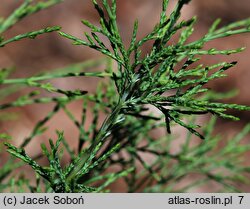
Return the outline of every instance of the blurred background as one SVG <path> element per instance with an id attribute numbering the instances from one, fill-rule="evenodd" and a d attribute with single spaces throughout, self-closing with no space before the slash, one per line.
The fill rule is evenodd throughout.
<path id="1" fill-rule="evenodd" d="M 81 62 L 85 60 L 93 59 L 103 56 L 93 50 L 80 46 L 72 46 L 69 41 L 61 37 L 55 33 L 40 36 L 33 40 L 23 40 L 19 42 L 10 44 L 3 48 L 0 48 L 0 68 L 15 67 L 12 77 L 27 77 L 46 70 L 63 67 L 70 64 Z M 57 25 L 62 26 L 62 30 L 78 37 L 83 37 L 83 32 L 89 30 L 81 24 L 81 19 L 86 19 L 95 24 L 98 24 L 98 17 L 90 0 L 65 0 L 65 2 L 26 18 L 20 22 L 3 35 L 7 38 L 22 33 L 47 27 Z M 208 64 L 223 61 L 238 61 L 238 65 L 226 73 L 230 76 L 220 80 L 213 81 L 210 86 L 214 89 L 220 92 L 226 92 L 233 89 L 238 89 L 239 93 L 235 98 L 226 101 L 229 102 L 250 105 L 250 93 L 249 89 L 250 73 L 249 67 L 250 63 L 250 34 L 242 34 L 236 36 L 217 40 L 210 43 L 209 47 L 215 47 L 219 49 L 232 49 L 244 46 L 247 47 L 245 51 L 239 54 L 227 57 L 223 56 L 208 57 L 203 61 Z M 221 26 L 242 19 L 249 18 L 250 10 L 250 0 L 211 0 L 207 1 L 193 0 L 184 8 L 181 19 L 188 19 L 195 15 L 198 17 L 198 22 L 195 27 L 196 29 L 191 40 L 197 39 L 205 34 L 215 19 L 222 18 Z M 134 19 L 139 19 L 139 39 L 150 32 L 159 19 L 161 7 L 161 0 L 117 0 L 118 4 L 118 24 L 125 44 L 129 43 L 131 36 Z M 17 144 L 20 144 L 23 139 L 29 135 L 36 122 L 40 120 L 53 106 L 34 105 L 20 108 L 13 108 L 9 110 L 9 114 L 17 113 L 19 117 L 17 121 L 0 121 L 0 132 L 5 132 L 12 135 Z M 245 124 L 249 122 L 250 114 L 246 112 L 235 112 L 235 114 L 241 118 L 241 122 L 232 122 L 225 120 L 220 120 L 217 127 L 218 131 L 223 130 L 226 137 L 239 132 Z M 44 140 L 55 136 L 54 131 L 56 129 L 65 130 L 66 138 L 73 139 L 77 136 L 73 128 L 66 123 L 66 116 L 59 113 L 50 125 L 50 131 L 46 132 Z M 94 91 L 96 87 L 95 80 L 87 79 L 57 79 L 56 85 L 65 89 L 73 89 L 78 88 L 90 91 Z M 1 0 L 0 11 L 0 16 L 6 17 L 22 2 L 15 0 Z M 31 154 L 41 150 L 39 146 L 29 145 L 33 147 L 29 151 Z M 72 103 L 71 107 L 75 112 L 79 111 L 79 103 Z M 174 5 L 176 1 L 171 1 L 170 10 Z M 0 160 L 0 166 L 4 161 L 4 155 Z M 150 46 L 145 46 L 145 53 L 148 51 Z"/>

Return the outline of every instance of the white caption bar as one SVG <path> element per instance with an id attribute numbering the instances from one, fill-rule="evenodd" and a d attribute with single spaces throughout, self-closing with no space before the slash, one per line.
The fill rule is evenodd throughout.
<path id="1" fill-rule="evenodd" d="M 157 209 L 177 209 L 186 208 L 199 209 L 214 208 L 219 209 L 223 208 L 228 209 L 250 209 L 250 194 L 240 193 L 236 194 L 226 193 L 221 194 L 205 193 L 200 194 L 198 193 L 176 194 L 171 193 L 163 194 L 143 194 L 139 193 L 133 194 L 61 194 L 47 194 L 43 193 L 37 194 L 25 193 L 21 194 L 9 193 L 2 193 L 0 196 L 0 209 L 17 208 L 44 208 L 42 209 L 51 208 L 61 208 L 79 209 L 77 208 L 86 209 Z"/>

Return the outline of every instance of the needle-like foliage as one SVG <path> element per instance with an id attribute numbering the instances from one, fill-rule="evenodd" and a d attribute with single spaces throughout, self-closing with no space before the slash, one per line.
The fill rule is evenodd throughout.
<path id="1" fill-rule="evenodd" d="M 139 41 L 137 37 L 139 23 L 135 21 L 130 43 L 127 47 L 123 42 L 116 16 L 116 0 L 103 0 L 99 2 L 92 0 L 94 6 L 100 18 L 100 25 L 96 26 L 85 20 L 81 22 L 90 29 L 91 33 L 85 33 L 85 37 L 77 37 L 61 31 L 60 27 L 56 26 L 15 36 L 5 41 L 3 37 L 0 41 L 2 47 L 25 38 L 34 38 L 38 35 L 59 30 L 60 35 L 72 41 L 73 45 L 83 45 L 98 51 L 108 58 L 76 64 L 62 69 L 25 78 L 8 78 L 12 69 L 1 69 L 0 74 L 0 82 L 4 91 L 0 91 L 1 100 L 21 88 L 39 89 L 10 102 L 0 104 L 0 110 L 4 111 L 13 107 L 20 107 L 28 105 L 54 103 L 54 109 L 36 124 L 30 135 L 25 138 L 19 148 L 6 141 L 7 151 L 14 157 L 19 158 L 24 163 L 13 163 L 13 157 L 0 169 L 1 191 L 5 190 L 16 185 L 18 191 L 22 191 L 28 188 L 32 192 L 104 192 L 108 186 L 119 178 L 123 178 L 128 192 L 144 191 L 149 192 L 184 192 L 212 181 L 218 182 L 218 191 L 239 191 L 235 183 L 241 181 L 246 182 L 245 174 L 250 172 L 249 167 L 245 166 L 239 159 L 250 149 L 249 145 L 241 145 L 241 142 L 250 130 L 249 124 L 236 136 L 230 139 L 223 148 L 218 148 L 223 138 L 214 135 L 213 131 L 217 117 L 235 120 L 240 120 L 235 116 L 228 114 L 228 110 L 233 109 L 242 111 L 250 108 L 243 105 L 222 103 L 217 101 L 224 97 L 208 89 L 207 84 L 212 80 L 225 77 L 225 72 L 236 65 L 235 61 L 218 63 L 211 65 L 200 64 L 204 55 L 227 55 L 242 52 L 245 48 L 222 50 L 214 48 L 204 49 L 205 44 L 213 40 L 233 35 L 250 32 L 250 19 L 239 21 L 223 27 L 219 27 L 220 20 L 216 20 L 209 30 L 207 34 L 196 41 L 190 42 L 189 37 L 193 34 L 196 18 L 180 21 L 181 9 L 191 0 L 178 0 L 171 14 L 167 16 L 168 0 L 162 0 L 162 9 L 159 22 L 150 33 Z M 25 149 L 28 144 L 46 131 L 47 124 L 59 111 L 63 111 L 79 132 L 78 144 L 77 148 L 72 148 L 62 132 L 57 132 L 58 138 L 56 142 L 49 140 L 50 148 L 42 144 L 42 155 L 38 155 L 33 158 L 26 153 Z M 18 22 L 21 18 L 62 1 L 44 1 L 37 3 L 27 0 L 7 18 L 0 22 L 0 34 Z M 87 77 L 99 78 L 100 82 L 95 93 L 90 93 L 83 89 L 69 90 L 58 88 L 50 83 L 51 79 L 74 77 Z M 12 174 L 12 170 L 20 167 L 27 163 L 37 173 L 35 186 L 31 186 L 25 177 L 6 178 Z M 187 130 L 186 136 L 178 152 L 173 153 L 172 144 L 178 137 L 171 133 L 174 126 L 183 127 Z M 75 116 L 67 105 L 76 100 L 82 102 L 81 120 Z M 196 124 L 198 115 L 213 115 L 208 123 L 202 127 Z M 180 189 L 176 189 L 179 183 L 189 177 L 197 174 L 201 176 Z M 105 71 L 91 72 L 84 70 L 98 65 L 106 65 Z M 152 43 L 152 49 L 143 56 L 142 49 L 147 42 Z M 87 111 L 92 112 L 91 125 L 86 129 Z M 166 130 L 164 135 L 156 137 L 151 135 L 151 131 Z M 70 162 L 66 164 L 61 163 L 65 152 L 70 156 Z M 49 161 L 47 166 L 40 165 L 37 160 L 44 157 Z M 53 93 L 53 97 L 40 97 L 41 91 Z M 197 145 L 192 145 L 192 139 L 194 135 L 201 139 Z M 150 111 L 150 106 L 157 109 L 162 113 L 158 115 Z M 0 137 L 6 140 L 9 136 L 3 132 Z M 103 36 L 109 40 L 109 44 L 104 43 Z M 114 167 L 117 172 L 110 172 Z M 105 121 L 100 115 L 105 115 Z"/>

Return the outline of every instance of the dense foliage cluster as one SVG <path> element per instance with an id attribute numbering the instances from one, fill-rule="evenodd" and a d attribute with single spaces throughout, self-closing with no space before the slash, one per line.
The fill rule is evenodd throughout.
<path id="1" fill-rule="evenodd" d="M 193 187 L 214 181 L 221 185 L 221 191 L 238 191 L 235 182 L 246 181 L 245 174 L 250 172 L 250 168 L 244 165 L 240 160 L 242 155 L 250 149 L 250 145 L 241 145 L 241 141 L 250 131 L 249 124 L 236 136 L 229 140 L 223 148 L 217 149 L 222 137 L 214 136 L 213 131 L 217 117 L 238 120 L 235 116 L 228 114 L 228 109 L 249 110 L 247 106 L 216 102 L 224 97 L 207 88 L 207 83 L 212 80 L 225 77 L 225 71 L 235 66 L 236 62 L 222 62 L 207 66 L 199 63 L 203 55 L 228 55 L 241 52 L 244 48 L 225 50 L 213 48 L 207 50 L 203 47 L 209 41 L 233 35 L 250 32 L 250 19 L 244 20 L 230 24 L 224 27 L 219 27 L 220 20 L 216 20 L 206 35 L 191 43 L 189 39 L 194 30 L 195 18 L 180 21 L 181 9 L 191 0 L 179 0 L 171 14 L 167 16 L 168 0 L 163 0 L 162 9 L 159 22 L 150 33 L 139 41 L 137 37 L 138 27 L 138 20 L 134 24 L 131 41 L 129 47 L 124 45 L 117 23 L 116 10 L 116 0 L 102 0 L 100 4 L 95 0 L 91 0 L 100 17 L 100 25 L 96 26 L 85 20 L 81 22 L 91 29 L 91 33 L 85 33 L 85 37 L 76 37 L 64 32 L 57 26 L 21 34 L 6 40 L 1 35 L 0 48 L 24 38 L 34 38 L 39 35 L 56 31 L 75 45 L 83 45 L 98 51 L 108 58 L 74 64 L 64 68 L 26 78 L 9 78 L 11 69 L 1 69 L 0 74 L 0 96 L 1 100 L 14 92 L 18 91 L 20 86 L 30 88 L 31 92 L 9 103 L 1 102 L 0 107 L 1 111 L 14 107 L 20 107 L 37 103 L 55 103 L 54 109 L 36 124 L 30 135 L 23 142 L 19 148 L 5 141 L 8 152 L 12 155 L 0 170 L 0 191 L 5 191 L 11 188 L 13 191 L 52 192 L 101 192 L 106 191 L 107 187 L 119 178 L 124 180 L 128 192 L 144 191 L 149 192 L 159 192 L 188 191 Z M 65 138 L 62 131 L 57 131 L 58 138 L 55 142 L 49 140 L 50 148 L 41 145 L 42 153 L 31 158 L 25 151 L 25 147 L 37 137 L 46 131 L 46 125 L 61 109 L 79 130 L 78 149 L 73 149 Z M 35 1 L 31 0 L 27 0 L 8 17 L 0 20 L 0 35 L 25 17 L 62 1 L 59 0 Z M 84 90 L 64 90 L 53 85 L 49 81 L 53 79 L 84 76 L 100 78 L 96 93 L 92 94 Z M 176 138 L 171 132 L 173 126 L 181 126 L 187 129 L 186 137 L 178 152 L 172 153 L 172 145 Z M 14 170 L 26 164 L 30 165 L 36 173 L 36 185 L 32 185 L 23 175 L 19 176 Z M 81 121 L 77 119 L 68 107 L 69 103 L 77 100 L 82 102 Z M 200 174 L 200 178 L 177 190 L 175 186 L 184 179 L 193 174 Z M 209 114 L 213 115 L 207 124 L 201 127 L 195 123 L 198 115 Z M 106 65 L 105 70 L 98 72 L 85 71 L 86 67 L 98 65 Z M 92 111 L 93 118 L 90 128 L 86 130 L 86 111 Z M 165 129 L 167 133 L 159 138 L 152 136 L 151 131 Z M 69 165 L 63 165 L 61 160 L 64 156 L 63 150 L 68 153 L 71 159 Z M 143 56 L 142 49 L 147 42 L 153 43 L 151 51 Z M 37 159 L 47 158 L 49 163 L 46 167 L 38 164 Z M 192 145 L 192 139 L 194 135 L 200 137 L 200 143 Z M 53 94 L 53 96 L 43 97 L 39 94 L 44 90 Z M 11 137 L 3 132 L 0 136 L 4 141 Z M 106 118 L 99 127 L 101 113 L 105 114 Z M 162 114 L 155 114 L 150 107 L 158 109 Z M 105 44 L 102 39 L 104 35 L 109 41 L 109 45 Z M 33 86 L 42 90 L 32 91 Z M 178 40 L 173 42 L 172 40 L 177 34 Z M 116 168 L 116 172 L 111 172 L 112 167 Z M 150 161 L 146 160 L 145 156 L 150 156 Z M 19 158 L 21 162 L 14 159 Z"/>

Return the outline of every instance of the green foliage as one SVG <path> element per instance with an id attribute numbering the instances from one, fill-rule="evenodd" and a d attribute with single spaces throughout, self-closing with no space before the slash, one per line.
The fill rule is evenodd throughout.
<path id="1" fill-rule="evenodd" d="M 250 108 L 244 105 L 220 103 L 216 100 L 229 96 L 216 93 L 207 88 L 207 84 L 212 80 L 225 77 L 225 71 L 235 66 L 236 62 L 222 62 L 208 66 L 198 63 L 204 55 L 228 55 L 241 52 L 245 48 L 222 50 L 213 48 L 205 50 L 204 45 L 211 40 L 238 34 L 249 32 L 250 19 L 244 20 L 219 28 L 219 20 L 215 21 L 206 35 L 193 42 L 188 41 L 194 30 L 195 18 L 185 21 L 179 21 L 182 7 L 191 0 L 179 0 L 168 18 L 166 12 L 169 1 L 163 0 L 162 9 L 159 22 L 150 33 L 140 40 L 136 39 L 139 23 L 135 21 L 130 46 L 124 46 L 116 18 L 116 1 L 112 0 L 111 4 L 104 0 L 99 3 L 93 0 L 93 4 L 100 17 L 100 27 L 96 26 L 85 20 L 81 22 L 91 29 L 91 33 L 85 33 L 85 38 L 79 38 L 61 31 L 60 35 L 72 41 L 74 45 L 83 45 L 98 51 L 109 58 L 75 64 L 64 68 L 26 78 L 9 78 L 12 69 L 1 69 L 0 74 L 0 83 L 5 91 L 0 91 L 0 98 L 3 99 L 21 88 L 30 88 L 30 93 L 22 96 L 11 102 L 0 104 L 0 110 L 4 111 L 13 107 L 20 107 L 28 105 L 54 103 L 54 108 L 42 119 L 36 124 L 29 136 L 25 138 L 19 147 L 5 142 L 7 152 L 23 161 L 15 163 L 13 156 L 0 170 L 0 190 L 42 192 L 105 192 L 108 186 L 121 177 L 124 181 L 129 192 L 185 192 L 195 187 L 207 184 L 213 181 L 218 183 L 220 191 L 238 191 L 236 183 L 247 182 L 246 175 L 250 170 L 240 159 L 250 149 L 249 145 L 242 145 L 243 138 L 250 132 L 249 124 L 237 135 L 227 142 L 219 136 L 214 136 L 213 131 L 217 117 L 228 119 L 238 120 L 240 119 L 228 113 L 229 108 L 242 111 Z M 57 139 L 55 143 L 49 139 L 50 148 L 42 144 L 42 154 L 32 157 L 27 154 L 24 148 L 47 130 L 47 124 L 59 111 L 63 111 L 79 132 L 77 149 L 72 148 L 62 132 L 57 131 Z M 27 0 L 7 18 L 0 21 L 0 33 L 4 32 L 24 17 L 60 2 L 51 0 L 35 3 L 31 0 Z M 49 82 L 53 79 L 69 77 L 95 77 L 101 80 L 95 93 L 89 93 L 83 89 L 67 90 L 56 87 Z M 25 38 L 34 38 L 38 35 L 60 30 L 59 26 L 55 26 L 15 36 L 7 40 L 1 39 L 0 43 L 2 47 Z M 36 173 L 36 185 L 32 186 L 24 176 L 18 176 L 11 171 L 28 164 Z M 186 137 L 177 151 L 173 153 L 173 142 L 179 138 L 171 133 L 174 126 L 183 127 L 187 130 Z M 83 103 L 80 121 L 72 112 L 68 104 L 76 100 Z M 179 189 L 175 189 L 179 182 L 195 174 L 202 177 Z M 204 115 L 209 113 L 213 115 L 207 125 L 202 126 L 196 125 L 198 115 Z M 147 42 L 152 42 L 152 49 L 146 55 L 142 56 L 142 48 Z M 86 68 L 106 65 L 105 70 L 98 72 L 87 72 Z M 91 124 L 86 131 L 87 111 L 92 113 Z M 152 135 L 151 131 L 166 130 L 166 134 L 157 137 Z M 40 165 L 37 160 L 46 157 L 48 162 L 47 166 Z M 149 107 L 157 108 L 162 114 L 158 116 L 150 111 Z M 40 97 L 42 91 L 53 93 L 52 97 Z M 70 157 L 69 164 L 62 163 L 66 152 Z M 203 140 L 193 145 L 194 135 Z M 103 35 L 109 40 L 109 47 L 102 40 Z M 179 40 L 172 42 L 173 36 L 179 33 Z M 0 137 L 4 139 L 9 138 L 7 134 L 2 133 Z M 103 113 L 106 117 L 104 121 L 100 117 Z M 220 148 L 222 141 L 226 146 Z M 150 156 L 149 162 L 145 156 Z M 116 172 L 110 172 L 115 167 Z"/>
<path id="2" fill-rule="evenodd" d="M 118 73 L 113 72 L 113 78 L 116 83 L 116 87 L 120 97 L 118 105 L 122 113 L 138 114 L 134 109 L 147 104 L 155 106 L 165 115 L 168 132 L 170 133 L 169 121 L 173 121 L 203 138 L 195 129 L 195 126 L 186 124 L 181 120 L 183 115 L 202 114 L 211 113 L 226 118 L 238 120 L 239 119 L 225 113 L 228 109 L 249 110 L 248 107 L 239 105 L 214 103 L 204 100 L 196 96 L 209 91 L 203 86 L 211 80 L 225 76 L 224 72 L 229 69 L 235 66 L 236 62 L 228 63 L 221 63 L 210 66 L 198 66 L 192 67 L 195 63 L 199 61 L 201 55 L 231 54 L 241 52 L 243 48 L 232 50 L 221 50 L 215 49 L 201 50 L 206 42 L 219 38 L 250 31 L 249 28 L 250 20 L 241 21 L 217 30 L 218 21 L 212 26 L 207 35 L 197 41 L 186 44 L 186 41 L 192 33 L 194 24 L 196 19 L 193 18 L 187 21 L 177 22 L 180 16 L 180 10 L 187 1 L 180 1 L 168 19 L 165 12 L 167 1 L 163 2 L 163 9 L 160 22 L 153 31 L 140 41 L 136 41 L 138 23 L 135 22 L 133 36 L 128 50 L 124 47 L 116 22 L 116 2 L 112 0 L 112 4 L 110 7 L 107 1 L 103 1 L 103 8 L 95 1 L 93 1 L 94 5 L 100 16 L 100 21 L 101 27 L 94 26 L 89 21 L 81 21 L 92 30 L 91 34 L 84 33 L 88 41 L 83 40 L 60 31 L 59 34 L 73 41 L 74 45 L 84 45 L 99 51 L 105 55 L 110 57 L 118 63 Z M 154 41 L 152 49 L 145 57 L 142 57 L 140 48 L 148 41 Z M 168 44 L 173 35 L 179 30 L 183 30 L 180 36 L 179 42 L 175 45 Z M 98 36 L 99 33 L 107 37 L 113 50 L 113 54 L 104 44 Z M 171 96 L 164 96 L 165 92 L 177 92 Z M 184 60 L 186 61 L 180 69 L 176 65 Z M 108 17 L 104 16 L 107 11 Z M 134 60 L 130 57 L 134 55 Z"/>
<path id="3" fill-rule="evenodd" d="M 6 18 L 5 19 L 1 19 L 0 24 L 0 47 L 2 47 L 7 44 L 11 42 L 20 40 L 24 38 L 34 38 L 38 35 L 55 31 L 61 29 L 58 27 L 48 27 L 48 28 L 37 31 L 35 31 L 24 34 L 19 35 L 8 40 L 4 40 L 4 37 L 1 36 L 2 34 L 3 33 L 13 26 L 18 22 L 27 16 L 28 16 L 41 10 L 45 9 L 54 5 L 60 2 L 62 2 L 62 0 L 51 0 L 36 2 L 33 0 L 25 0 L 13 13 Z"/>
<path id="4" fill-rule="evenodd" d="M 29 38 L 33 39 L 37 37 L 36 36 L 46 33 L 49 33 L 55 31 L 62 29 L 61 28 L 57 26 L 53 27 L 48 27 L 44 29 L 40 30 L 27 33 L 19 35 L 16 36 L 12 38 L 5 41 L 4 40 L 3 38 L 0 43 L 0 47 L 2 47 L 12 42 L 18 41 L 25 38 Z"/>

